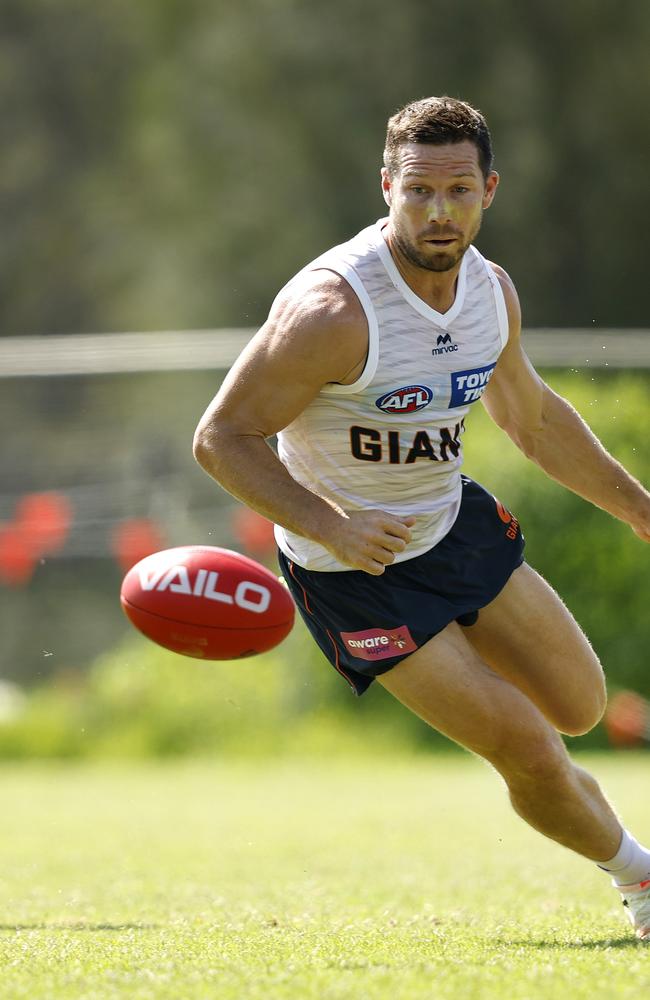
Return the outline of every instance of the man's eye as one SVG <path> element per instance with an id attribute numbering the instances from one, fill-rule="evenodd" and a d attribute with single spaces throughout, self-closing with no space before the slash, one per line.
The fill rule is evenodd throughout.
<path id="1" fill-rule="evenodd" d="M 417 186 L 417 185 L 411 187 L 411 191 L 416 194 L 421 194 L 425 192 L 425 189 L 421 186 Z"/>
<path id="2" fill-rule="evenodd" d="M 469 188 L 468 188 L 464 186 L 456 186 L 454 190 L 458 193 L 465 193 L 469 191 Z"/>

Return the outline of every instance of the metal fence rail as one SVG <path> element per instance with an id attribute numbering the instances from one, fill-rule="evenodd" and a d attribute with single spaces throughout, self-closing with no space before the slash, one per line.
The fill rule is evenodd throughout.
<path id="1" fill-rule="evenodd" d="M 248 328 L 223 328 L 219 329 L 133 333 L 83 334 L 11 337 L 0 337 L 0 377 L 48 376 L 186 370 L 227 370 L 256 330 Z M 650 330 L 636 329 L 549 329 L 528 329 L 524 333 L 524 344 L 533 363 L 543 367 L 573 367 L 650 368 Z"/>

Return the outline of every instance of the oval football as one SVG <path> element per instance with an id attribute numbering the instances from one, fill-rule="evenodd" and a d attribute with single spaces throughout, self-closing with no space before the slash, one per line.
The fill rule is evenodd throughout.
<path id="1" fill-rule="evenodd" d="M 278 644 L 293 627 L 295 607 L 289 592 L 270 570 L 246 556 L 231 550 L 208 546 L 184 546 L 152 554 L 133 566 L 125 576 L 121 590 L 121 603 L 126 616 L 146 636 L 161 645 L 185 655 L 209 659 L 229 659 L 265 651 Z"/>

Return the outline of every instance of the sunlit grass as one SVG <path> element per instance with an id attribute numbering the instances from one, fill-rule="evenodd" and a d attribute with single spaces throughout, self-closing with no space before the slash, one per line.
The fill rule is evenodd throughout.
<path id="1" fill-rule="evenodd" d="M 441 998 L 494 1000 L 639 998 L 650 989 L 650 948 L 635 944 L 609 881 L 591 865 L 539 837 L 513 816 L 498 778 L 471 758 L 377 758 L 359 761 L 203 762 L 128 765 L 15 765 L 2 767 L 0 994 L 3 998 L 218 998 L 222 1000 L 357 1000 Z M 650 836 L 650 802 L 647 793 L 650 758 L 590 758 L 587 763 L 602 779 L 627 822 L 641 838 Z"/>

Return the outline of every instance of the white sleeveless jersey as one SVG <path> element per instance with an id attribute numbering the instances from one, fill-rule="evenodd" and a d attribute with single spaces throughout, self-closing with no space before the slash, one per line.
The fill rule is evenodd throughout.
<path id="1" fill-rule="evenodd" d="M 344 277 L 356 293 L 367 316 L 369 335 L 367 360 L 359 380 L 349 385 L 328 383 L 300 415 L 278 434 L 278 455 L 294 479 L 319 496 L 333 500 L 345 511 L 374 508 L 402 516 L 415 515 L 417 519 L 408 548 L 396 556 L 396 562 L 416 557 L 438 543 L 452 527 L 460 506 L 463 421 L 471 405 L 481 397 L 508 337 L 506 305 L 499 281 L 488 263 L 474 247 L 469 248 L 462 259 L 454 304 L 445 314 L 438 313 L 410 290 L 396 266 L 382 232 L 388 220 L 382 219 L 347 242 L 325 253 L 300 272 L 326 268 Z M 285 555 L 307 569 L 322 571 L 350 570 L 320 545 L 276 525 L 276 541 Z"/>

